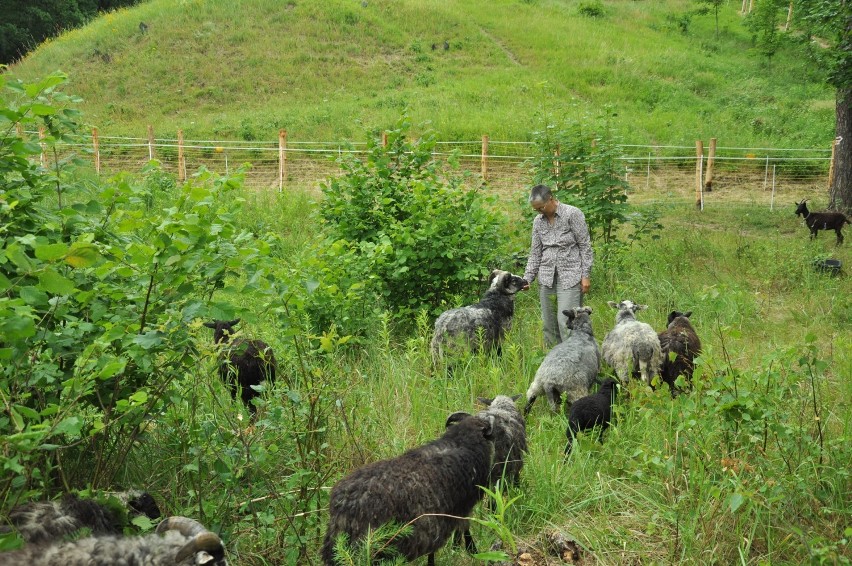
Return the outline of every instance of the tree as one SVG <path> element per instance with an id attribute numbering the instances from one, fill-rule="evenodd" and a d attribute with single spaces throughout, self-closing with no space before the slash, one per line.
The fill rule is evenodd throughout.
<path id="1" fill-rule="evenodd" d="M 808 53 L 814 62 L 826 72 L 826 82 L 836 89 L 836 122 L 835 157 L 833 174 L 829 182 L 829 208 L 851 214 L 852 210 L 852 0 L 794 0 L 794 25 L 802 32 L 801 37 L 806 43 Z"/>
<path id="2" fill-rule="evenodd" d="M 725 0 L 697 0 L 699 3 L 707 5 L 714 10 L 715 20 L 715 30 L 717 39 L 719 35 L 719 10 L 721 5 L 727 1 Z"/>

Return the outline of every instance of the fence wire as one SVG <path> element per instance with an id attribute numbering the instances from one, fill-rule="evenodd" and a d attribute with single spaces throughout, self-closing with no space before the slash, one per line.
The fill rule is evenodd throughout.
<path id="1" fill-rule="evenodd" d="M 709 152 L 698 157 L 694 146 L 621 145 L 624 178 L 629 186 L 627 193 L 629 202 L 670 205 L 703 203 L 703 207 L 730 204 L 747 204 L 770 208 L 787 205 L 802 198 L 820 198 L 827 194 L 831 149 L 796 149 L 717 147 L 713 164 L 712 184 L 704 185 Z M 321 183 L 342 173 L 338 160 L 345 156 L 367 155 L 366 142 L 288 141 L 283 147 L 276 141 L 211 140 L 188 140 L 103 136 L 81 136 L 57 143 L 57 152 L 63 160 L 74 155 L 99 167 L 99 175 L 106 176 L 122 171 L 137 172 L 155 158 L 164 170 L 181 178 L 203 167 L 218 173 L 229 173 L 245 165 L 246 186 L 256 191 L 303 190 L 319 193 Z M 528 142 L 489 140 L 474 140 L 436 143 L 434 157 L 444 162 L 454 155 L 462 172 L 469 172 L 472 184 L 481 184 L 505 198 L 515 199 L 529 188 L 532 177 L 529 160 L 537 156 L 535 144 Z M 38 140 L 38 132 L 23 132 L 25 138 Z M 701 171 L 700 194 L 696 171 Z M 44 155 L 43 160 L 53 159 L 52 155 Z"/>

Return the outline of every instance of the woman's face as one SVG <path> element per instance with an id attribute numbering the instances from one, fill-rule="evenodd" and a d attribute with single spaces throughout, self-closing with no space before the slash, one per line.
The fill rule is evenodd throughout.
<path id="1" fill-rule="evenodd" d="M 554 198 L 550 197 L 546 202 L 539 201 L 535 201 L 531 203 L 532 208 L 538 213 L 543 215 L 549 217 L 555 212 L 556 202 Z"/>

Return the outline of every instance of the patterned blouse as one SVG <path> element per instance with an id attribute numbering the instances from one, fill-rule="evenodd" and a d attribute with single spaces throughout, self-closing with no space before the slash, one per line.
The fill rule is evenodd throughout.
<path id="1" fill-rule="evenodd" d="M 582 278 L 589 278 L 593 261 L 593 252 L 591 247 L 589 231 L 584 215 L 580 209 L 560 202 L 557 206 L 552 226 L 543 214 L 538 214 L 533 221 L 531 249 L 524 277 L 530 283 L 538 276 L 540 286 L 553 287 L 555 275 L 558 271 L 559 286 L 564 290 L 576 286 Z"/>

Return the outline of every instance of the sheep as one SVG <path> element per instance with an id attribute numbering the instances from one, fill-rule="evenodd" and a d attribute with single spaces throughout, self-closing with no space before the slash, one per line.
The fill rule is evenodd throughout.
<path id="1" fill-rule="evenodd" d="M 7 516 L 8 525 L 0 525 L 0 533 L 15 530 L 26 543 L 41 543 L 58 541 L 83 529 L 88 529 L 93 534 L 121 534 L 126 523 L 126 515 L 144 515 L 151 519 L 160 518 L 160 511 L 152 497 L 146 492 L 134 490 L 110 495 L 124 505 L 127 510 L 125 513 L 109 504 L 86 498 L 81 498 L 74 494 L 67 494 L 57 501 L 28 502 L 17 506 L 10 510 Z"/>
<path id="2" fill-rule="evenodd" d="M 591 307 L 576 307 L 562 312 L 567 318 L 566 325 L 571 332 L 568 338 L 550 350 L 536 372 L 534 379 L 527 392 L 527 404 L 524 410 L 524 415 L 528 414 L 538 396 L 545 392 L 551 410 L 558 412 L 562 393 L 566 393 L 566 401 L 568 405 L 589 393 L 592 384 L 600 371 L 601 353 L 594 336 L 590 318 L 592 311 Z"/>
<path id="3" fill-rule="evenodd" d="M 222 360 L 219 367 L 219 375 L 228 386 L 235 400 L 239 394 L 242 401 L 254 414 L 255 408 L 251 401 L 260 394 L 252 386 L 258 386 L 265 380 L 271 383 L 275 380 L 276 367 L 277 363 L 271 347 L 261 340 L 247 339 L 235 339 L 227 348 L 225 355 L 226 359 Z M 240 318 L 230 321 L 216 320 L 204 323 L 205 327 L 214 329 L 214 343 L 219 344 L 228 342 L 234 326 L 240 322 Z"/>
<path id="4" fill-rule="evenodd" d="M 637 311 L 647 309 L 647 305 L 639 305 L 627 300 L 617 303 L 608 300 L 608 305 L 616 309 L 615 326 L 605 337 L 602 343 L 602 357 L 611 366 L 622 383 L 626 383 L 631 374 L 631 367 L 634 374 L 639 373 L 644 383 L 650 385 L 652 377 L 659 373 L 661 362 L 661 349 L 658 335 L 649 324 L 636 320 L 635 315 Z"/>
<path id="5" fill-rule="evenodd" d="M 493 270 L 489 278 L 489 287 L 479 303 L 472 305 L 451 309 L 442 313 L 435 322 L 431 348 L 433 365 L 438 366 L 446 351 L 464 348 L 475 351 L 496 349 L 498 356 L 501 352 L 501 345 L 505 335 L 510 330 L 514 312 L 515 294 L 529 285 L 524 279 L 507 271 Z"/>
<path id="6" fill-rule="evenodd" d="M 434 566 L 434 553 L 442 547 L 452 534 L 468 531 L 467 517 L 484 493 L 479 487 L 488 485 L 494 451 L 492 421 L 459 412 L 448 416 L 446 430 L 441 437 L 422 446 L 414 448 L 395 458 L 375 462 L 357 469 L 342 479 L 331 489 L 329 509 L 329 523 L 321 551 L 323 564 L 335 566 L 334 547 L 339 535 L 346 534 L 351 545 L 360 542 L 370 529 L 374 530 L 389 522 L 401 525 L 411 524 L 413 529 L 410 535 L 393 539 L 387 544 L 409 561 L 428 554 L 428 565 Z M 388 558 L 386 552 L 375 559 Z"/>
<path id="7" fill-rule="evenodd" d="M 604 431 L 609 427 L 611 420 L 611 407 L 617 395 L 618 385 L 614 379 L 609 378 L 604 380 L 597 392 L 579 399 L 571 405 L 568 415 L 569 424 L 566 433 L 568 441 L 565 450 L 566 457 L 571 453 L 573 441 L 578 432 L 591 430 L 598 425 L 600 428 L 598 439 L 602 444 Z"/>
<path id="8" fill-rule="evenodd" d="M 689 320 L 692 311 L 682 312 L 674 310 L 669 314 L 667 327 L 665 331 L 658 333 L 662 357 L 662 363 L 660 373 L 661 379 L 669 385 L 672 397 L 676 395 L 675 381 L 678 375 L 683 375 L 688 383 L 691 384 L 694 367 L 694 358 L 701 353 L 701 342 Z"/>
<path id="9" fill-rule="evenodd" d="M 844 240 L 842 233 L 843 226 L 847 223 L 852 223 L 842 212 L 810 212 L 807 207 L 806 202 L 807 199 L 803 199 L 800 203 L 795 203 L 797 207 L 795 211 L 796 216 L 801 215 L 810 231 L 810 238 L 813 239 L 817 237 L 819 230 L 834 230 L 836 234 L 836 245 L 842 244 Z"/>
<path id="10" fill-rule="evenodd" d="M 217 566 L 227 566 L 223 544 L 217 535 L 205 529 L 199 522 L 183 517 L 169 517 L 158 525 L 155 533 L 137 537 L 126 537 L 115 535 L 90 536 L 82 539 L 51 544 L 33 544 L 14 551 L 0 553 L 0 566 L 17 566 L 24 564 L 31 566 L 111 566 L 117 564 L 132 566 L 189 566 L 194 565 Z"/>
<path id="11" fill-rule="evenodd" d="M 524 455 L 528 451 L 526 433 L 526 424 L 524 418 L 515 406 L 515 401 L 521 396 L 498 395 L 492 399 L 478 397 L 478 401 L 486 406 L 485 410 L 479 412 L 476 416 L 485 420 L 493 420 L 494 459 L 489 478 L 489 486 L 493 486 L 502 478 L 506 484 L 517 485 L 524 462 Z"/>

